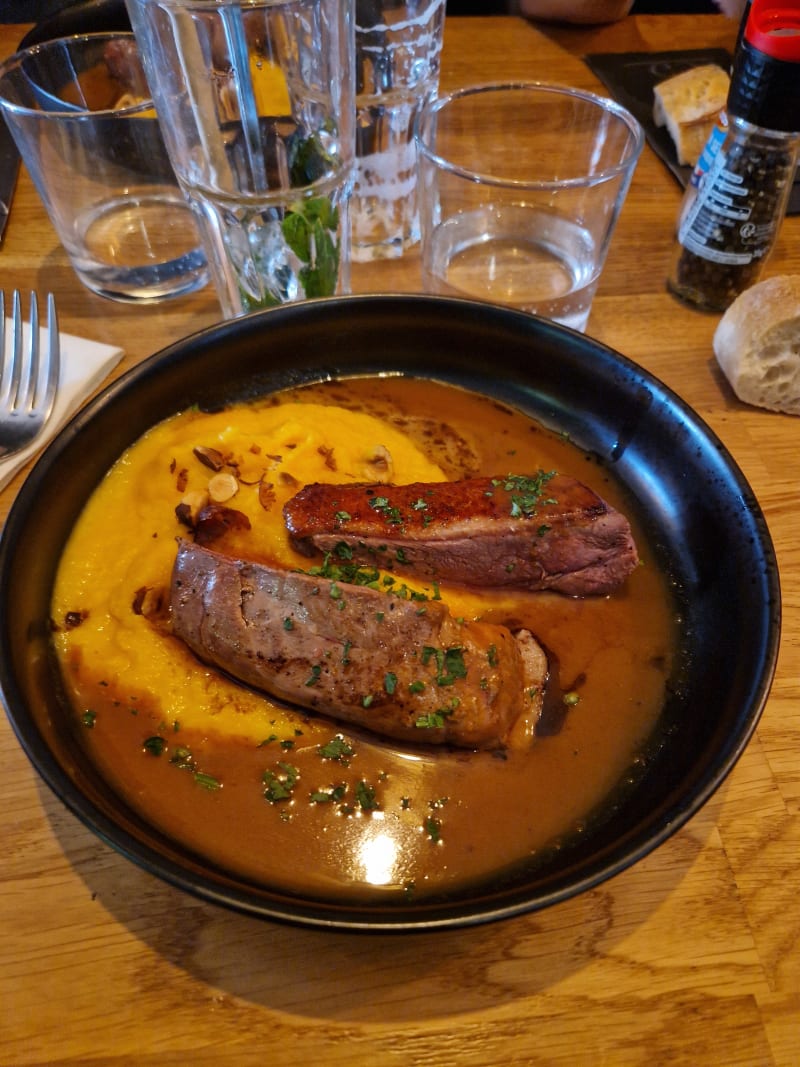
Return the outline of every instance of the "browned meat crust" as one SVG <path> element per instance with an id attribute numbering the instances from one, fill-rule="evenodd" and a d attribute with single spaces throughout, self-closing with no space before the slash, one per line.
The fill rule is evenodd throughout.
<path id="1" fill-rule="evenodd" d="M 230 558 L 187 541 L 180 544 L 171 585 L 172 631 L 206 662 L 275 697 L 399 740 L 477 748 L 500 748 L 518 718 L 524 717 L 534 724 L 540 711 L 547 670 L 545 655 L 529 631 L 513 635 L 506 627 L 454 619 L 440 600 L 406 601 L 386 592 Z"/>
<path id="2" fill-rule="evenodd" d="M 284 518 L 294 545 L 305 554 L 338 552 L 343 544 L 356 561 L 427 579 L 486 587 L 512 587 L 529 590 L 552 590 L 571 595 L 606 594 L 620 585 L 638 564 L 638 556 L 628 520 L 585 485 L 571 478 L 541 471 L 532 476 L 481 477 L 448 482 L 402 485 L 368 484 L 345 485 L 315 484 L 306 486 L 284 506 Z"/>

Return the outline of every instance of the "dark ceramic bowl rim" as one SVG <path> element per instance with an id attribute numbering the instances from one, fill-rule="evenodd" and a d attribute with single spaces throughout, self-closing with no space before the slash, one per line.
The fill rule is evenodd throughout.
<path id="1" fill-rule="evenodd" d="M 729 774 L 753 734 L 768 695 L 776 664 L 780 627 L 780 591 L 776 559 L 764 516 L 744 476 L 717 436 L 680 398 L 645 370 L 595 340 L 536 317 L 484 304 L 433 297 L 372 295 L 313 301 L 258 313 L 202 330 L 158 352 L 108 386 L 60 431 L 21 487 L 0 537 L 0 688 L 7 713 L 21 746 L 46 784 L 85 825 L 124 856 L 161 879 L 197 897 L 259 917 L 326 929 L 377 931 L 445 929 L 504 919 L 562 902 L 617 875 L 664 842 L 700 810 Z M 598 850 L 582 856 L 580 845 L 565 864 L 536 881 L 522 879 L 447 901 L 397 906 L 329 903 L 273 892 L 208 868 L 145 825 L 121 819 L 90 783 L 79 784 L 58 758 L 33 717 L 26 692 L 33 684 L 21 664 L 31 657 L 25 641 L 46 642 L 47 618 L 38 610 L 20 622 L 24 637 L 10 623 L 28 585 L 46 584 L 53 566 L 26 546 L 44 515 L 43 503 L 72 454 L 86 453 L 127 412 L 130 428 L 122 431 L 129 443 L 157 421 L 182 407 L 174 392 L 176 384 L 201 381 L 221 349 L 238 344 L 239 358 L 221 366 L 224 374 L 234 366 L 241 378 L 230 382 L 230 399 L 318 379 L 381 372 L 402 372 L 484 389 L 500 401 L 523 407 L 543 422 L 566 428 L 583 448 L 583 432 L 612 467 L 628 464 L 628 476 L 649 481 L 646 450 L 667 451 L 674 432 L 686 444 L 678 458 L 709 479 L 703 489 L 742 524 L 731 536 L 733 577 L 750 564 L 749 585 L 743 586 L 752 669 L 733 684 L 732 730 L 711 733 L 709 758 L 697 768 L 690 764 L 678 788 L 656 796 L 657 806 L 605 843 L 600 829 Z M 358 335 L 385 337 L 387 346 L 403 324 L 418 345 L 445 343 L 455 330 L 470 350 L 442 353 L 438 366 L 425 351 L 409 355 L 403 365 L 358 354 Z M 322 328 L 332 359 L 298 356 L 260 374 L 251 348 L 283 336 L 309 338 Z M 528 359 L 543 352 L 551 353 L 579 395 L 549 395 L 528 365 Z M 660 476 L 659 490 L 679 491 L 687 476 L 670 462 Z M 623 396 L 628 405 L 609 426 L 603 403 Z M 56 547 L 70 529 L 69 512 L 54 517 Z M 79 508 L 97 477 L 100 465 L 67 508 Z M 207 384 L 185 400 L 208 402 L 218 392 Z M 480 347 L 491 340 L 504 343 L 488 362 Z M 507 352 L 515 344 L 527 360 L 519 367 Z M 544 359 L 536 372 L 545 379 L 555 371 Z M 23 584 L 18 573 L 27 566 L 37 573 Z M 104 471 L 124 449 L 118 447 L 101 465 Z M 676 527 L 667 537 L 680 544 L 685 533 Z M 152 402 L 166 391 L 161 411 Z M 669 526 L 687 517 L 668 514 Z M 689 556 L 687 568 L 705 565 Z M 729 594 L 736 613 L 737 589 Z"/>

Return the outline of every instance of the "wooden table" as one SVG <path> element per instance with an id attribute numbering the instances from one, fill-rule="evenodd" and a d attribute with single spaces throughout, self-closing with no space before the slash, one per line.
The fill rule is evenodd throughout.
<path id="1" fill-rule="evenodd" d="M 588 330 L 653 372 L 685 398 L 722 438 L 749 478 L 767 515 L 782 571 L 784 627 L 777 677 L 758 732 L 727 782 L 692 822 L 634 868 L 580 897 L 541 913 L 474 930 L 396 937 L 320 933 L 255 921 L 188 898 L 128 863 L 81 826 L 40 782 L 3 719 L 0 726 L 0 1064 L 182 1064 L 384 1065 L 388 1067 L 518 1064 L 796 1066 L 800 1060 L 800 570 L 796 518 L 800 481 L 800 421 L 745 407 L 736 401 L 712 358 L 711 338 L 718 319 L 683 308 L 666 294 L 664 285 L 680 191 L 666 170 L 646 148 L 615 237 Z M 585 52 L 732 44 L 736 28 L 721 17 L 643 16 L 600 29 L 537 29 L 514 18 L 451 20 L 446 28 L 443 86 L 508 77 L 546 78 L 598 87 L 578 57 Z M 22 175 L 0 258 L 0 285 L 55 291 L 65 330 L 126 348 L 120 371 L 219 316 L 211 290 L 145 311 L 106 301 L 79 287 L 27 178 Z M 417 255 L 355 272 L 355 289 L 415 290 L 420 286 Z M 800 271 L 800 217 L 786 222 L 768 272 Z M 0 52 L 12 52 L 23 30 L 0 26 Z M 0 498 L 0 518 L 6 514 L 21 474 Z"/>

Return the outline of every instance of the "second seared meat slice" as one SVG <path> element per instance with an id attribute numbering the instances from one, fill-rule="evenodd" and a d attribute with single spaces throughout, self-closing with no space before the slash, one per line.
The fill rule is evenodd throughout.
<path id="1" fill-rule="evenodd" d="M 608 593 L 620 585 L 638 565 L 638 556 L 628 520 L 587 486 L 569 477 L 539 471 L 533 476 L 478 477 L 456 481 L 402 485 L 368 484 L 335 485 L 318 483 L 306 486 L 284 505 L 284 518 L 294 545 L 305 554 L 340 552 L 342 544 L 354 561 L 438 581 L 483 587 L 510 587 L 528 590 L 552 590 L 575 596 Z"/>
<path id="2" fill-rule="evenodd" d="M 383 591 L 230 558 L 190 542 L 182 542 L 172 575 L 171 614 L 173 632 L 200 658 L 255 688 L 298 706 L 364 727 L 384 736 L 417 743 L 448 744 L 472 748 L 502 747 L 518 718 L 534 723 L 540 712 L 548 665 L 543 652 L 528 630 L 513 634 L 503 626 L 455 620 L 441 601 L 406 601 Z"/>

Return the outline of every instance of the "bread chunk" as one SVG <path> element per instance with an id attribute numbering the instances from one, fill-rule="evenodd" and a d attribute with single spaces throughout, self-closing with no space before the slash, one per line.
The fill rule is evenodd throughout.
<path id="1" fill-rule="evenodd" d="M 759 282 L 743 292 L 727 310 L 718 324 L 713 340 L 713 348 L 718 362 L 738 398 L 746 403 L 783 413 L 800 414 L 800 276 L 780 275 Z"/>
<path id="2" fill-rule="evenodd" d="M 716 64 L 705 64 L 684 71 L 661 82 L 654 87 L 653 119 L 657 126 L 666 127 L 675 144 L 679 164 L 694 166 L 718 118 L 726 103 L 730 81 L 728 73 Z"/>

